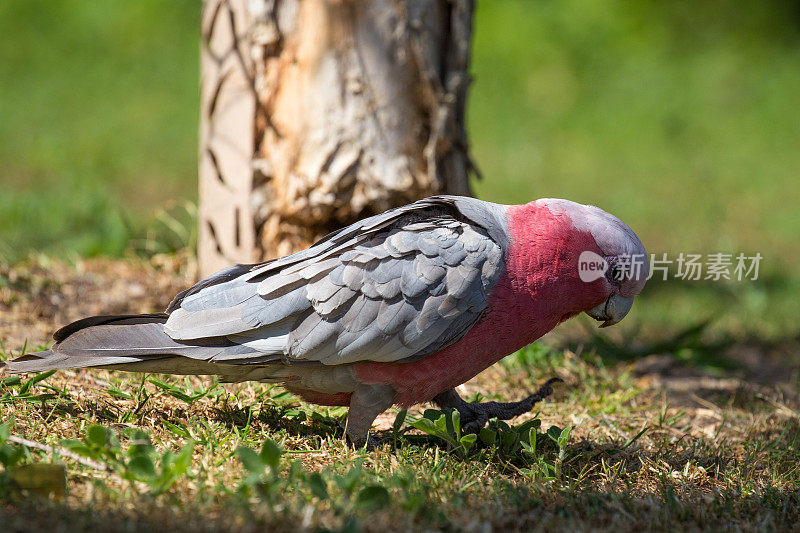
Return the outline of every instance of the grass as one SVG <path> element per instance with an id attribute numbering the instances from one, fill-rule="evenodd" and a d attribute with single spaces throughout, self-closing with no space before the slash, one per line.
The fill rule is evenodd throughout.
<path id="1" fill-rule="evenodd" d="M 21 450 L 20 464 L 66 464 L 68 492 L 53 500 L 34 500 L 19 485 L 21 467 L 6 469 L 4 520 L 46 509 L 75 530 L 96 527 L 98 518 L 117 529 L 150 529 L 166 523 L 181 530 L 248 530 L 259 527 L 347 530 L 458 529 L 498 529 L 507 530 L 573 528 L 713 529 L 721 524 L 738 529 L 790 529 L 800 518 L 799 428 L 796 410 L 743 389 L 729 398 L 700 399 L 695 407 L 675 407 L 658 392 L 640 385 L 626 366 L 609 367 L 590 355 L 548 350 L 545 356 L 523 352 L 491 376 L 475 382 L 499 397 L 518 396 L 518 387 L 531 387 L 554 372 L 567 382 L 554 399 L 535 410 L 527 424 L 496 425 L 466 451 L 442 438 L 396 426 L 382 432 L 386 443 L 373 453 L 350 449 L 342 440 L 340 424 L 344 410 L 308 406 L 275 387 L 256 384 L 221 385 L 211 380 L 165 376 L 149 378 L 97 371 L 89 373 L 64 372 L 35 383 L 3 384 L 0 397 L 8 421 L 2 431 L 57 448 L 49 453 L 5 442 L 4 447 Z M 95 463 L 92 467 L 64 457 L 64 448 Z M 59 493 L 62 481 L 34 490 Z M 35 485 L 42 477 L 20 481 L 23 487 Z M 551 427 L 567 422 L 571 432 Z"/>
<path id="2" fill-rule="evenodd" d="M 479 197 L 511 204 L 527 198 L 558 197 L 598 205 L 632 225 L 650 252 L 675 258 L 680 252 L 761 252 L 765 258 L 759 283 L 650 283 L 636 312 L 645 323 L 681 329 L 708 317 L 718 317 L 720 330 L 774 337 L 794 335 L 800 279 L 795 273 L 800 251 L 797 239 L 800 221 L 787 198 L 800 196 L 795 170 L 800 164 L 800 113 L 790 97 L 800 89 L 800 75 L 793 66 L 800 56 L 800 38 L 796 15 L 784 11 L 790 4 L 725 2 L 705 5 L 681 1 L 632 5 L 623 1 L 570 1 L 562 2 L 505 2 L 479 6 L 475 28 L 473 89 L 470 96 L 469 118 L 474 154 L 487 179 L 475 185 Z"/>
<path id="3" fill-rule="evenodd" d="M 277 386 L 254 383 L 221 384 L 212 378 L 117 373 L 100 370 L 47 373 L 32 377 L 6 377 L 0 384 L 0 518 L 16 531 L 59 526 L 67 529 L 249 531 L 256 529 L 341 531 L 418 530 L 686 529 L 789 530 L 800 520 L 800 363 L 797 344 L 761 348 L 703 342 L 703 325 L 649 342 L 581 332 L 586 323 L 571 321 L 555 335 L 513 354 L 462 387 L 470 401 L 515 400 L 555 375 L 564 380 L 551 399 L 508 425 L 494 420 L 477 436 L 462 435 L 459 422 L 425 406 L 401 414 L 394 410 L 379 418 L 375 428 L 384 445 L 374 452 L 350 449 L 343 441 L 344 408 L 324 408 L 304 403 Z M 161 308 L 186 274 L 186 262 L 156 256 L 148 260 L 83 260 L 74 266 L 38 259 L 0 270 L 0 325 L 6 333 L 0 359 L 43 345 L 63 313 L 81 316 L 99 305 L 116 312 L 145 312 Z"/>
<path id="4" fill-rule="evenodd" d="M 17 260 L 33 249 L 80 255 L 120 255 L 153 211 L 174 197 L 194 197 L 196 179 L 198 53 L 199 2 L 193 0 L 124 2 L 119 0 L 97 3 L 74 0 L 17 0 L 0 5 L 0 123 L 0 185 L 0 259 Z"/>

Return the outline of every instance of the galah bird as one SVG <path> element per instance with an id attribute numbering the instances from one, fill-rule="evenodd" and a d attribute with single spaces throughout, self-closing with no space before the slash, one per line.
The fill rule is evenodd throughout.
<path id="1" fill-rule="evenodd" d="M 624 258 L 647 256 L 637 235 L 620 220 L 598 208 L 559 199 L 541 199 L 522 205 L 501 205 L 466 197 L 436 196 L 365 219 L 326 236 L 304 251 L 260 264 L 230 266 L 177 295 L 163 314 L 93 316 L 71 323 L 55 333 L 53 348 L 5 362 L 5 372 L 20 373 L 83 367 L 190 375 L 217 375 L 227 383 L 251 380 L 278 383 L 312 404 L 349 406 L 345 435 L 354 445 L 366 445 L 374 418 L 393 405 L 405 407 L 427 401 L 458 410 L 463 424 L 477 430 L 491 417 L 509 419 L 524 412 L 550 392 L 551 380 L 537 393 L 519 402 L 467 403 L 454 389 L 496 362 L 544 335 L 558 324 L 584 311 L 607 326 L 621 321 L 645 283 L 647 268 L 623 269 Z M 584 282 L 579 272 L 579 257 L 588 251 L 605 261 L 605 273 Z"/>

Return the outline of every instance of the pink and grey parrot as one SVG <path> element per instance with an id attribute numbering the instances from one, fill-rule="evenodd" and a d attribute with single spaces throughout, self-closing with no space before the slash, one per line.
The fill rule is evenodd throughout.
<path id="1" fill-rule="evenodd" d="M 435 196 L 371 217 L 329 234 L 304 251 L 264 263 L 229 267 L 178 294 L 163 314 L 92 316 L 65 326 L 54 334 L 55 344 L 50 350 L 23 356 L 5 363 L 5 372 L 20 373 L 83 367 L 190 375 L 217 375 L 228 383 L 252 380 L 278 383 L 313 404 L 349 406 L 345 436 L 357 446 L 368 442 L 370 427 L 378 415 L 393 405 L 405 407 L 428 401 L 459 411 L 462 423 L 475 430 L 492 417 L 509 419 L 526 411 L 550 392 L 551 380 L 535 394 L 517 403 L 467 403 L 454 389 L 505 356 L 529 344 L 566 320 L 584 311 L 607 326 L 621 321 L 644 286 L 647 269 L 621 269 L 624 257 L 646 257 L 642 243 L 627 225 L 599 208 L 558 199 L 542 199 L 522 205 L 501 205 L 465 197 Z M 588 251 L 603 259 L 607 268 L 589 282 L 579 274 L 579 257 Z"/>

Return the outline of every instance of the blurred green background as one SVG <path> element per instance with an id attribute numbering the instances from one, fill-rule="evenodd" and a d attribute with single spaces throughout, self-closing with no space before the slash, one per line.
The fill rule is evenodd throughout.
<path id="1" fill-rule="evenodd" d="M 800 211 L 800 182 L 796 178 L 800 157 L 800 2 L 779 1 L 483 0 L 476 11 L 472 86 L 468 118 L 473 154 L 486 179 L 474 185 L 480 198 L 514 204 L 540 197 L 563 197 L 600 206 L 631 224 L 651 252 L 676 256 L 680 252 L 760 252 L 764 257 L 758 282 L 650 282 L 626 330 L 682 328 L 713 316 L 715 328 L 727 335 L 773 339 L 797 336 L 800 313 Z M 177 199 L 196 198 L 199 0 L 6 0 L 0 4 L 0 262 L 15 262 L 34 250 L 68 256 L 121 255 L 152 221 L 154 211 Z"/>

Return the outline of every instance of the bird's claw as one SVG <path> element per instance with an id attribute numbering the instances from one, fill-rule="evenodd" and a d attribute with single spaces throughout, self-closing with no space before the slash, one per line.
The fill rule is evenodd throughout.
<path id="1" fill-rule="evenodd" d="M 440 406 L 446 408 L 453 408 L 458 411 L 461 423 L 462 433 L 477 433 L 484 427 L 490 418 L 497 418 L 501 420 L 508 420 L 529 411 L 537 403 L 550 396 L 553 392 L 553 384 L 564 381 L 560 378 L 554 377 L 546 382 L 533 394 L 520 401 L 504 403 L 498 402 L 469 403 L 456 396 L 458 401 L 453 402 L 454 396 L 442 397 Z"/>
<path id="2" fill-rule="evenodd" d="M 474 420 L 469 422 L 462 427 L 462 433 L 479 433 L 482 428 L 488 423 L 489 417 L 487 416 L 480 416 Z"/>
<path id="3" fill-rule="evenodd" d="M 532 405 L 546 398 L 552 394 L 553 390 L 552 386 L 556 383 L 563 383 L 564 381 L 562 378 L 558 377 L 551 378 L 541 386 L 537 392 L 527 398 L 528 399 L 532 399 L 533 401 Z"/>
<path id="4" fill-rule="evenodd" d="M 381 441 L 380 441 L 371 435 L 368 434 L 365 439 L 356 439 L 352 438 L 348 435 L 346 435 L 345 439 L 348 445 L 352 447 L 357 450 L 365 450 L 369 452 L 373 451 L 381 445 Z"/>

